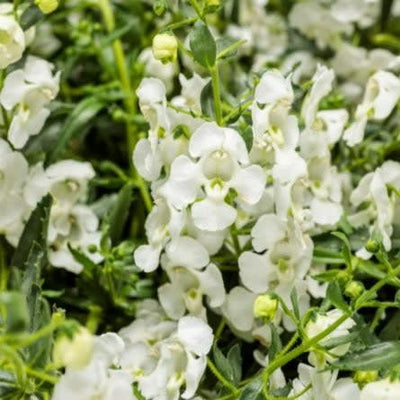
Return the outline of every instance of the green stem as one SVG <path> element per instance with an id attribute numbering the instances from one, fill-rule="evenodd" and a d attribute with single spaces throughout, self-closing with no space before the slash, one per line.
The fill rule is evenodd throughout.
<path id="1" fill-rule="evenodd" d="M 147 186 L 142 177 L 138 174 L 133 165 L 132 155 L 136 144 L 137 138 L 134 126 L 131 122 L 135 115 L 137 110 L 136 105 L 136 96 L 132 86 L 123 48 L 122 43 L 118 38 L 114 40 L 112 45 L 114 56 L 121 85 L 125 95 L 124 101 L 124 105 L 128 114 L 132 118 L 128 118 L 126 122 L 127 146 L 128 160 L 131 172 L 137 181 L 147 210 L 150 211 L 152 207 L 152 203 Z M 115 19 L 111 5 L 110 0 L 99 0 L 98 5 L 101 11 L 106 28 L 108 33 L 112 33 L 115 29 Z"/>
<path id="2" fill-rule="evenodd" d="M 263 374 L 263 388 L 267 387 L 269 376 L 276 370 L 285 365 L 292 360 L 298 357 L 316 344 L 324 338 L 331 333 L 338 327 L 347 319 L 349 318 L 349 315 L 346 313 L 339 318 L 330 326 L 326 329 L 315 336 L 307 340 L 300 345 L 296 348 L 281 357 L 276 358 L 272 363 L 268 365 Z"/>
<path id="3" fill-rule="evenodd" d="M 136 97 L 131 85 L 130 78 L 121 41 L 118 38 L 113 41 L 112 46 L 117 69 L 122 88 L 125 96 L 124 101 L 125 108 L 130 115 L 135 115 L 136 111 Z M 99 0 L 98 5 L 101 11 L 107 32 L 110 34 L 115 30 L 116 23 L 110 0 Z M 131 159 L 135 144 L 135 131 L 133 126 L 128 121 L 126 125 L 127 131 L 127 140 L 129 164 L 132 168 L 132 159 Z"/>
<path id="4" fill-rule="evenodd" d="M 24 362 L 16 350 L 9 346 L 4 344 L 0 344 L 0 355 L 6 359 L 10 360 L 14 367 L 17 380 L 21 388 L 24 388 L 26 383 L 26 375 Z"/>
<path id="5" fill-rule="evenodd" d="M 236 42 L 222 50 L 219 54 L 218 52 L 217 59 L 218 59 L 222 58 L 228 55 L 230 52 L 235 50 L 248 41 L 246 39 L 242 39 L 242 40 Z"/>
<path id="6" fill-rule="evenodd" d="M 57 383 L 58 379 L 55 377 L 47 374 L 41 371 L 38 371 L 30 368 L 29 366 L 25 365 L 25 370 L 28 375 L 35 377 L 41 380 L 53 384 L 51 385 L 55 385 Z"/>
<path id="7" fill-rule="evenodd" d="M 208 367 L 214 375 L 221 383 L 221 384 L 227 388 L 235 395 L 239 393 L 239 390 L 234 386 L 224 377 L 222 375 L 218 370 L 216 367 L 208 357 L 207 359 L 207 365 Z"/>
<path id="8" fill-rule="evenodd" d="M 212 86 L 214 101 L 215 106 L 216 120 L 219 126 L 223 125 L 223 119 L 221 107 L 220 88 L 219 77 L 218 68 L 216 65 L 211 68 L 210 67 L 210 71 L 212 82 Z"/>

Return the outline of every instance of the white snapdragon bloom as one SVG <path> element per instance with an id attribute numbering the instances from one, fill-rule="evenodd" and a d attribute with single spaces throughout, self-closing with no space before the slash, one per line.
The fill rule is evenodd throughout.
<path id="1" fill-rule="evenodd" d="M 221 306 L 225 298 L 225 290 L 221 272 L 214 264 L 210 264 L 209 256 L 207 251 L 200 243 L 188 236 L 183 236 L 175 239 L 168 243 L 165 256 L 162 261 L 163 267 L 166 271 L 171 281 L 159 287 L 158 292 L 159 299 L 161 304 L 170 318 L 177 319 L 181 318 L 185 313 L 186 309 L 193 315 L 201 318 L 206 319 L 206 311 L 203 305 L 203 295 L 208 296 L 210 307 L 214 308 Z"/>
<path id="2" fill-rule="evenodd" d="M 361 391 L 360 400 L 369 400 L 373 399 L 386 400 L 397 400 L 400 392 L 400 381 L 393 381 L 393 382 L 388 379 L 384 379 L 378 381 L 369 383 L 363 387 Z"/>
<path id="3" fill-rule="evenodd" d="M 141 176 L 149 181 L 155 181 L 159 178 L 162 167 L 169 169 L 172 162 L 178 155 L 183 154 L 187 151 L 188 141 L 185 135 L 181 135 L 177 138 L 174 137 L 174 129 L 179 126 L 191 132 L 201 125 L 202 121 L 194 118 L 187 114 L 177 112 L 167 106 L 166 90 L 162 81 L 154 78 L 144 78 L 137 90 L 140 108 L 144 116 L 149 123 L 150 127 L 148 138 L 139 139 L 133 154 L 133 162 Z M 191 93 L 193 97 L 190 99 L 185 87 L 181 96 L 186 96 L 188 101 L 196 103 L 197 94 Z"/>
<path id="4" fill-rule="evenodd" d="M 343 311 L 336 309 L 328 311 L 325 315 L 320 314 L 316 316 L 315 320 L 309 321 L 305 327 L 305 331 L 309 338 L 315 337 L 334 323 L 343 316 Z M 335 347 L 335 348 L 329 350 L 329 354 L 315 350 L 310 352 L 309 357 L 309 362 L 315 366 L 323 366 L 327 362 L 331 362 L 335 360 L 335 358 L 342 356 L 349 350 L 350 343 L 346 343 Z M 324 344 L 331 339 L 346 336 L 349 334 L 349 330 L 356 324 L 351 318 L 348 318 L 332 332 L 319 342 L 319 345 L 324 346 Z"/>
<path id="5" fill-rule="evenodd" d="M 272 174 L 275 191 L 275 201 L 278 215 L 285 218 L 291 206 L 291 190 L 296 181 L 307 175 L 306 163 L 296 151 L 299 138 L 299 130 L 296 116 L 288 114 L 294 98 L 290 77 L 286 78 L 278 71 L 273 70 L 265 72 L 256 88 L 255 93 L 255 101 L 252 107 L 253 131 L 254 138 L 253 145 L 250 155 L 252 161 L 257 162 L 272 168 Z"/>
<path id="6" fill-rule="evenodd" d="M 203 89 L 209 82 L 211 78 L 203 78 L 197 74 L 195 72 L 192 77 L 188 79 L 182 74 L 179 75 L 179 79 L 182 90 L 181 91 L 181 95 L 176 97 L 172 100 L 172 104 L 186 109 L 191 110 L 197 113 L 201 113 L 201 94 Z"/>
<path id="7" fill-rule="evenodd" d="M 376 121 L 381 121 L 388 117 L 396 105 L 400 97 L 400 79 L 390 72 L 384 71 L 378 71 L 369 79 L 365 90 L 363 101 L 356 109 L 354 122 L 347 128 L 344 134 L 344 139 L 350 147 L 354 146 L 362 141 L 364 136 L 366 125 L 369 120 Z"/>
<path id="8" fill-rule="evenodd" d="M 366 28 L 372 25 L 376 22 L 379 17 L 381 4 L 380 0 L 354 0 L 350 1 L 344 0 L 337 0 L 333 2 L 331 9 L 331 14 L 339 21 L 345 23 L 355 23 L 362 28 Z"/>
<path id="9" fill-rule="evenodd" d="M 353 206 L 358 207 L 367 202 L 369 205 L 361 210 L 349 216 L 349 221 L 354 227 L 368 226 L 370 230 L 371 236 L 375 233 L 379 235 L 382 241 L 384 247 L 388 252 L 391 248 L 391 237 L 393 230 L 393 222 L 396 203 L 398 200 L 393 193 L 390 197 L 387 185 L 393 185 L 398 191 L 400 188 L 400 163 L 388 160 L 374 172 L 369 173 L 362 178 L 357 187 L 353 191 L 351 195 L 350 200 Z M 367 259 L 371 256 L 365 249 L 361 249 L 357 255 Z"/>
<path id="10" fill-rule="evenodd" d="M 300 227 L 290 220 L 286 222 L 274 214 L 266 214 L 259 218 L 251 232 L 253 249 L 257 252 L 246 251 L 240 255 L 239 262 L 239 274 L 243 285 L 255 293 L 262 293 L 271 290 L 279 294 L 285 301 L 289 300 L 290 294 L 296 283 L 304 278 L 310 266 L 311 262 L 313 247 L 312 240 L 306 235 L 301 232 Z"/>
<path id="11" fill-rule="evenodd" d="M 28 56 L 24 68 L 11 72 L 5 79 L 3 88 L 0 94 L 0 102 L 7 111 L 12 112 L 12 118 L 8 133 L 8 140 L 18 149 L 22 148 L 26 143 L 30 136 L 37 135 L 43 127 L 46 120 L 51 112 L 46 107 L 50 101 L 56 97 L 59 87 L 60 71 L 54 75 L 52 74 L 53 65 L 39 58 L 32 56 Z"/>
<path id="12" fill-rule="evenodd" d="M 388 50 L 377 48 L 370 50 L 361 47 L 357 47 L 347 43 L 343 43 L 336 53 L 330 64 L 340 78 L 346 78 L 346 83 L 352 82 L 360 86 L 364 86 L 370 76 L 378 70 L 398 70 L 400 61 L 400 57 L 396 56 Z"/>
<path id="13" fill-rule="evenodd" d="M 143 50 L 139 55 L 138 59 L 144 66 L 146 76 L 154 77 L 160 79 L 164 84 L 166 88 L 168 93 L 172 91 L 173 87 L 173 81 L 179 70 L 178 62 L 171 62 L 164 64 L 159 60 L 155 59 L 153 53 L 152 48 L 149 47 Z"/>
<path id="14" fill-rule="evenodd" d="M 52 398 L 52 400 L 63 400 L 67 399 L 86 400 L 92 399 L 107 400 L 112 400 L 117 398 L 123 400 L 135 400 L 132 389 L 133 378 L 127 372 L 120 370 L 111 368 L 114 364 L 118 364 L 118 359 L 123 353 L 125 345 L 122 339 L 116 333 L 107 333 L 94 338 L 94 348 L 92 357 L 89 365 L 81 369 L 67 368 L 64 374 L 55 386 Z"/>
<path id="15" fill-rule="evenodd" d="M 291 78 L 292 82 L 298 85 L 312 77 L 315 71 L 317 64 L 316 60 L 310 52 L 304 51 L 296 51 L 289 54 L 284 60 L 280 68 L 281 72 L 285 75 L 291 74 Z"/>
<path id="16" fill-rule="evenodd" d="M 49 257 L 50 262 L 56 267 L 64 268 L 75 273 L 80 273 L 82 269 L 82 265 L 75 260 L 68 247 L 69 245 L 82 251 L 95 262 L 101 261 L 101 257 L 97 254 L 93 254 L 88 251 L 90 246 L 98 246 L 102 234 L 98 231 L 99 223 L 98 218 L 89 207 L 80 203 L 86 198 L 88 182 L 96 174 L 89 163 L 80 162 L 72 160 L 64 160 L 48 167 L 45 173 L 48 184 L 48 191 L 54 196 L 54 203 L 50 213 L 50 217 L 48 233 Z M 43 182 L 43 178 L 39 176 L 38 181 Z"/>
<path id="17" fill-rule="evenodd" d="M 319 0 L 309 0 L 300 3 L 296 3 L 290 12 L 289 17 L 290 26 L 298 30 L 308 38 L 316 41 L 318 47 L 323 48 L 336 43 L 342 34 L 347 35 L 351 33 L 353 29 L 352 24 L 348 22 L 343 22 L 335 18 L 335 16 L 329 8 L 323 6 Z"/>
<path id="18" fill-rule="evenodd" d="M 23 52 L 25 49 L 25 34 L 13 15 L 13 4 L 9 3 L 0 4 L 0 70 L 5 68 L 17 61 L 22 57 Z"/>
<path id="19" fill-rule="evenodd" d="M 301 113 L 305 123 L 305 128 L 300 137 L 301 155 L 307 159 L 314 157 L 322 157 L 330 154 L 330 147 L 339 140 L 343 132 L 344 127 L 348 119 L 348 112 L 344 109 L 317 111 L 321 100 L 331 92 L 334 79 L 334 71 L 322 65 L 318 65 L 317 70 L 312 79 L 313 85 L 306 97 L 303 103 Z"/>
<path id="20" fill-rule="evenodd" d="M 121 334 L 128 348 L 121 359 L 121 365 L 124 371 L 130 371 L 144 397 L 151 399 L 177 400 L 180 398 L 189 399 L 194 396 L 201 378 L 206 368 L 206 355 L 210 351 L 213 341 L 212 329 L 201 319 L 189 316 L 182 317 L 178 323 L 166 320 L 156 303 L 151 300 L 147 300 L 144 305 L 140 306 L 136 319 L 129 327 L 122 329 Z M 184 392 L 180 394 L 181 386 L 185 386 Z"/>
<path id="21" fill-rule="evenodd" d="M 22 231 L 25 214 L 29 209 L 23 194 L 24 186 L 28 177 L 29 167 L 27 162 L 21 153 L 12 150 L 8 143 L 4 140 L 0 138 L 0 202 L 2 210 L 0 214 L 0 232 L 5 235 L 7 239 L 11 244 L 16 245 L 18 240 L 19 235 Z"/>
<path id="22" fill-rule="evenodd" d="M 134 254 L 135 264 L 141 269 L 146 272 L 152 272 L 158 267 L 161 253 L 170 238 L 178 236 L 182 230 L 185 224 L 185 217 L 183 213 L 177 211 L 173 208 L 169 206 L 167 202 L 159 199 L 148 216 L 145 223 L 145 228 L 148 244 L 141 245 L 136 250 Z"/>
<path id="23" fill-rule="evenodd" d="M 160 193 L 177 209 L 183 209 L 192 204 L 191 213 L 195 225 L 200 229 L 210 231 L 221 231 L 233 224 L 237 215 L 236 209 L 224 201 L 230 189 L 234 189 L 241 200 L 254 205 L 262 196 L 265 184 L 265 175 L 261 167 L 257 165 L 250 165 L 248 154 L 243 138 L 235 130 L 228 128 L 221 128 L 213 123 L 205 123 L 196 130 L 190 138 L 189 147 L 189 157 L 184 155 L 177 157 L 172 164 L 170 176 L 166 182 L 160 189 Z M 196 202 L 199 197 L 203 199 Z"/>
<path id="24" fill-rule="evenodd" d="M 337 379 L 338 371 L 332 372 L 326 371 L 324 372 L 320 371 L 316 368 L 305 364 L 299 364 L 298 369 L 299 376 L 293 382 L 293 388 L 289 395 L 291 397 L 300 394 L 307 386 L 311 384 L 311 388 L 298 398 L 300 400 L 360 400 L 360 391 L 357 385 L 349 378 L 345 378 Z"/>
<path id="25" fill-rule="evenodd" d="M 336 167 L 331 166 L 330 161 L 330 156 L 324 157 L 316 157 L 311 159 L 308 163 L 308 185 L 309 191 L 312 196 L 308 204 L 310 211 L 311 220 L 316 225 L 324 227 L 331 227 L 338 223 L 343 213 L 342 200 L 342 178 L 337 171 Z"/>

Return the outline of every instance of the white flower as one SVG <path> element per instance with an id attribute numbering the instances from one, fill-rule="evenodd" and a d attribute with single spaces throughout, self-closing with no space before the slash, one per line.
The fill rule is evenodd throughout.
<path id="1" fill-rule="evenodd" d="M 385 400 L 397 400 L 400 390 L 400 382 L 396 381 L 392 382 L 388 379 L 385 379 L 369 383 L 363 387 L 361 391 L 360 400 L 370 400 L 374 399 Z"/>
<path id="2" fill-rule="evenodd" d="M 179 75 L 179 79 L 182 90 L 181 91 L 181 95 L 176 97 L 172 100 L 172 104 L 184 108 L 191 110 L 197 113 L 201 113 L 201 94 L 203 89 L 209 82 L 211 78 L 201 78 L 198 74 L 194 73 L 190 79 L 187 78 L 182 74 Z"/>
<path id="3" fill-rule="evenodd" d="M 157 304 L 153 301 L 147 302 L 139 308 L 135 321 L 129 327 L 122 329 L 121 334 L 128 348 L 121 359 L 122 370 L 130 371 L 138 385 L 143 396 L 149 399 L 177 400 L 180 398 L 189 399 L 194 396 L 206 366 L 206 355 L 210 351 L 213 341 L 212 329 L 201 319 L 190 316 L 182 317 L 177 323 L 165 320 Z M 181 386 L 185 386 L 184 392 L 180 394 Z"/>
<path id="4" fill-rule="evenodd" d="M 102 259 L 100 255 L 89 251 L 89 246 L 99 246 L 101 234 L 98 230 L 99 222 L 97 217 L 89 206 L 80 203 L 85 200 L 89 180 L 94 177 L 95 173 L 90 163 L 71 160 L 63 160 L 48 167 L 45 172 L 45 177 L 41 171 L 37 170 L 32 183 L 27 187 L 26 196 L 28 192 L 30 198 L 39 197 L 37 193 L 46 188 L 54 196 L 54 202 L 50 214 L 48 233 L 49 259 L 53 266 L 63 268 L 75 273 L 80 273 L 83 267 L 74 258 L 68 247 L 69 245 L 82 251 L 96 263 Z"/>
<path id="5" fill-rule="evenodd" d="M 371 235 L 377 233 L 382 241 L 384 247 L 387 251 L 391 249 L 391 237 L 393 230 L 392 224 L 393 224 L 396 197 L 389 196 L 387 185 L 392 185 L 399 190 L 400 187 L 400 164 L 390 160 L 385 162 L 382 166 L 375 171 L 364 176 L 352 193 L 350 199 L 352 204 L 357 208 L 365 202 L 369 203 L 369 207 L 365 207 L 360 211 L 349 216 L 349 221 L 353 226 L 358 227 L 365 225 L 369 227 Z M 365 251 L 362 251 L 363 258 L 370 257 Z M 369 224 L 373 221 L 372 225 Z"/>
<path id="6" fill-rule="evenodd" d="M 368 81 L 362 103 L 357 107 L 354 121 L 344 133 L 344 138 L 348 145 L 353 146 L 361 142 L 363 138 L 366 125 L 368 120 L 379 121 L 383 120 L 388 117 L 396 105 L 400 97 L 400 79 L 390 72 L 384 71 L 377 71 Z"/>
<path id="7" fill-rule="evenodd" d="M 27 204 L 24 199 L 23 192 L 24 186 L 28 176 L 28 164 L 22 154 L 11 149 L 8 143 L 4 140 L 0 138 L 0 202 L 2 210 L 0 214 L 0 232 L 5 235 L 8 240 L 15 246 L 18 239 L 18 234 L 23 230 L 23 221 L 25 214 L 29 209 Z"/>
<path id="8" fill-rule="evenodd" d="M 169 317 L 176 319 L 182 317 L 187 309 L 191 314 L 199 317 L 205 319 L 205 310 L 202 299 L 203 295 L 207 295 L 211 307 L 219 307 L 223 302 L 225 298 L 225 291 L 221 271 L 213 264 L 209 264 L 209 255 L 205 248 L 199 243 L 192 238 L 183 236 L 173 240 L 166 246 L 166 254 L 162 262 L 165 269 L 171 281 L 159 287 L 158 292 L 160 302 Z"/>
<path id="9" fill-rule="evenodd" d="M 221 128 L 212 123 L 205 123 L 196 130 L 190 138 L 189 147 L 189 154 L 195 161 L 184 155 L 177 157 L 171 166 L 171 171 L 168 180 L 160 189 L 160 193 L 177 209 L 184 209 L 193 203 L 191 210 L 194 223 L 199 229 L 211 231 L 219 231 L 228 227 L 235 221 L 237 214 L 236 209 L 226 203 L 225 199 L 230 189 L 234 189 L 241 200 L 251 204 L 256 204 L 263 194 L 265 182 L 265 175 L 261 167 L 257 165 L 249 165 L 248 153 L 243 139 L 235 130 L 228 128 Z M 204 199 L 195 202 L 199 197 Z M 204 190 L 205 197 L 201 196 Z"/>
<path id="10" fill-rule="evenodd" d="M 156 203 L 146 220 L 145 224 L 146 236 L 149 243 L 138 247 L 134 254 L 135 264 L 141 269 L 146 272 L 152 272 L 158 267 L 159 263 L 160 255 L 164 247 L 171 237 L 178 236 L 183 228 L 185 223 L 185 217 L 183 213 L 177 211 L 171 207 L 164 201 L 160 199 Z"/>
<path id="11" fill-rule="evenodd" d="M 289 396 L 291 397 L 297 395 L 304 390 L 307 386 L 311 384 L 311 388 L 298 398 L 300 400 L 359 400 L 360 391 L 357 385 L 349 378 L 342 378 L 337 380 L 337 372 L 320 371 L 316 368 L 301 363 L 298 367 L 298 371 L 299 377 L 293 381 L 293 388 Z"/>
<path id="12" fill-rule="evenodd" d="M 52 73 L 53 65 L 45 61 L 33 56 L 28 56 L 24 68 L 13 71 L 5 79 L 3 88 L 0 94 L 0 102 L 7 111 L 13 111 L 13 115 L 8 134 L 9 141 L 18 149 L 23 147 L 26 143 L 30 136 L 38 134 L 43 127 L 46 120 L 50 113 L 49 109 L 46 108 L 49 102 L 55 98 L 58 92 L 60 74 L 59 71 L 54 77 Z"/>
<path id="13" fill-rule="evenodd" d="M 319 314 L 317 315 L 315 320 L 309 321 L 304 330 L 310 339 L 316 336 L 336 322 L 336 321 L 343 316 L 343 311 L 336 309 L 328 311 L 325 315 Z M 323 366 L 326 361 L 331 362 L 336 358 L 344 355 L 348 350 L 350 346 L 350 342 L 336 346 L 335 348 L 329 350 L 329 354 L 316 351 L 309 352 L 309 362 L 315 366 Z M 326 336 L 318 343 L 324 347 L 324 344 L 331 339 L 346 336 L 349 334 L 349 330 L 356 324 L 351 318 L 348 318 L 332 332 Z"/>
<path id="14" fill-rule="evenodd" d="M 349 34 L 353 31 L 351 23 L 346 22 L 342 22 L 335 18 L 335 15 L 329 9 L 325 7 L 317 0 L 312 0 L 303 2 L 297 3 L 292 8 L 289 15 L 289 22 L 291 27 L 297 29 L 309 39 L 314 39 L 320 48 L 325 48 L 328 44 L 332 46 L 341 34 Z"/>
<path id="15" fill-rule="evenodd" d="M 13 15 L 13 5 L 10 3 L 0 4 L 0 70 L 5 68 L 17 61 L 21 58 L 25 47 L 25 34 Z"/>
<path id="16" fill-rule="evenodd" d="M 252 242 L 254 250 L 259 253 L 268 250 L 263 254 L 247 251 L 242 253 L 239 259 L 239 274 L 243 285 L 255 293 L 263 293 L 268 290 L 272 290 L 276 292 L 286 300 L 289 299 L 290 293 L 297 281 L 303 279 L 310 266 L 312 254 L 313 246 L 311 239 L 306 235 L 302 234 L 299 228 L 291 220 L 288 224 L 277 216 L 273 214 L 266 214 L 258 220 L 252 231 Z"/>
<path id="17" fill-rule="evenodd" d="M 146 76 L 153 77 L 160 79 L 164 84 L 166 88 L 168 93 L 172 91 L 173 87 L 173 81 L 178 72 L 178 62 L 173 62 L 166 64 L 164 64 L 160 61 L 154 58 L 152 48 L 149 47 L 143 50 L 139 55 L 138 60 L 144 65 Z"/>
<path id="18" fill-rule="evenodd" d="M 52 398 L 52 400 L 63 400 L 67 399 L 86 400 L 95 398 L 101 400 L 112 400 L 116 398 L 123 400 L 135 400 L 132 389 L 132 383 L 133 379 L 126 371 L 111 369 L 112 364 L 116 363 L 124 350 L 124 343 L 120 337 L 114 333 L 107 333 L 95 338 L 93 355 L 89 365 L 82 369 L 77 369 L 67 368 L 64 374 L 55 386 Z"/>
<path id="19" fill-rule="evenodd" d="M 315 71 L 316 67 L 316 61 L 310 53 L 306 51 L 296 51 L 289 54 L 284 60 L 280 68 L 281 72 L 285 75 L 291 74 L 291 79 L 293 83 L 298 84 L 302 83 L 303 81 L 311 78 Z"/>

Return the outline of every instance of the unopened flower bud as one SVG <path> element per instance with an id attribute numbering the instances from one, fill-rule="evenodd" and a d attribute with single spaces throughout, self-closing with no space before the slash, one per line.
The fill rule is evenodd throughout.
<path id="1" fill-rule="evenodd" d="M 374 254 L 378 252 L 379 250 L 379 242 L 375 241 L 377 240 L 369 239 L 371 240 L 368 240 L 365 246 L 365 249 L 369 252 Z"/>
<path id="2" fill-rule="evenodd" d="M 375 381 L 378 377 L 378 371 L 373 370 L 371 371 L 357 371 L 355 372 L 353 380 L 361 386 L 363 386 L 367 384 L 368 383 Z"/>
<path id="3" fill-rule="evenodd" d="M 35 0 L 35 4 L 36 4 L 43 14 L 49 14 L 53 12 L 57 9 L 59 4 L 58 0 Z"/>
<path id="4" fill-rule="evenodd" d="M 159 60 L 163 63 L 174 62 L 177 57 L 177 53 L 178 43 L 176 37 L 172 34 L 166 33 L 162 33 L 156 35 L 153 39 L 153 44 L 152 48 L 155 59 Z"/>
<path id="5" fill-rule="evenodd" d="M 72 338 L 64 335 L 56 339 L 53 350 L 53 361 L 58 366 L 62 366 L 69 367 L 73 369 L 82 369 L 88 364 L 92 356 L 93 346 L 93 337 L 89 331 L 85 328 L 81 327 L 78 331 L 76 331 Z"/>
<path id="6" fill-rule="evenodd" d="M 278 300 L 272 297 L 268 294 L 264 294 L 257 297 L 254 303 L 253 308 L 254 316 L 257 318 L 263 318 L 270 321 L 274 318 L 276 311 L 278 307 Z"/>
<path id="7" fill-rule="evenodd" d="M 356 298 L 360 296 L 363 292 L 365 289 L 363 284 L 361 283 L 363 282 L 355 281 L 351 281 L 346 285 L 345 289 L 345 293 L 348 297 L 352 298 Z"/>
<path id="8" fill-rule="evenodd" d="M 219 7 L 219 6 L 221 2 L 220 0 L 206 0 L 205 2 L 205 6 L 208 8 L 215 8 Z"/>

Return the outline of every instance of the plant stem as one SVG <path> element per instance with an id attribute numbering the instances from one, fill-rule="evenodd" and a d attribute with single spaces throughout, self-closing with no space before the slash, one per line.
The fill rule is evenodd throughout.
<path id="1" fill-rule="evenodd" d="M 138 174 L 133 165 L 132 157 L 137 139 L 137 137 L 134 126 L 131 122 L 135 115 L 137 110 L 136 101 L 136 96 L 132 86 L 123 49 L 122 43 L 119 39 L 115 39 L 112 44 L 113 52 L 122 89 L 125 95 L 124 104 L 129 117 L 126 122 L 127 148 L 128 160 L 132 176 L 134 176 L 146 207 L 147 211 L 150 211 L 152 207 L 152 203 L 147 186 L 142 177 Z M 112 33 L 115 29 L 115 19 L 110 1 L 111 0 L 99 0 L 98 5 L 101 11 L 106 28 L 108 33 Z"/>
<path id="2" fill-rule="evenodd" d="M 58 379 L 55 377 L 47 374 L 41 371 L 38 371 L 30 368 L 29 366 L 25 365 L 25 370 L 28 375 L 41 379 L 41 380 L 52 384 L 53 385 L 57 383 Z"/>
<path id="3" fill-rule="evenodd" d="M 221 126 L 223 124 L 223 120 L 221 106 L 220 89 L 219 76 L 218 69 L 217 65 L 216 65 L 211 68 L 210 67 L 210 72 L 212 80 L 212 87 L 214 100 L 215 108 L 216 118 L 217 124 Z"/>
<path id="4" fill-rule="evenodd" d="M 240 391 L 234 386 L 224 377 L 222 375 L 218 370 L 216 367 L 208 357 L 207 360 L 207 365 L 214 375 L 221 383 L 221 384 L 227 388 L 235 395 Z"/>

